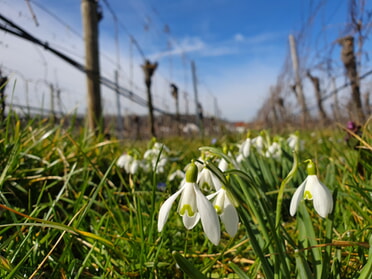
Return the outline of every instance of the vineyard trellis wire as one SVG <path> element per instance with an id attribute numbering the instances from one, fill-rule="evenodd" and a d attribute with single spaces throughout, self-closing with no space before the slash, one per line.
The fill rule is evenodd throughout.
<path id="1" fill-rule="evenodd" d="M 82 64 L 59 51 L 49 45 L 48 42 L 42 42 L 42 41 L 26 31 L 21 27 L 16 24 L 4 16 L 0 14 L 0 19 L 9 25 L 4 24 L 0 24 L 0 29 L 40 46 L 44 47 L 44 49 L 50 51 L 61 59 L 82 72 L 86 73 L 86 69 Z M 147 102 L 148 101 L 136 94 L 132 91 L 117 85 L 115 82 L 105 77 L 101 76 L 100 79 L 101 84 L 114 91 L 118 94 L 133 101 L 133 102 L 142 106 L 147 106 Z M 165 114 L 169 114 L 169 113 L 157 107 L 154 107 L 154 110 L 160 113 Z"/>

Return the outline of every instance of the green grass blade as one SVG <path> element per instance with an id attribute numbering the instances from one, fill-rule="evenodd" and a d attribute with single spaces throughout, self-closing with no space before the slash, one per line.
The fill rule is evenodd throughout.
<path id="1" fill-rule="evenodd" d="M 240 269 L 236 264 L 232 263 L 229 264 L 229 265 L 239 277 L 241 279 L 252 279 L 251 277 L 246 274 L 245 273 L 245 272 Z"/>
<path id="2" fill-rule="evenodd" d="M 194 265 L 193 265 L 186 259 L 180 254 L 176 252 L 173 252 L 173 256 L 179 266 L 190 278 L 197 279 L 207 279 L 207 277 L 201 273 L 198 269 L 196 269 Z"/>
<path id="3" fill-rule="evenodd" d="M 369 251 L 368 260 L 367 262 L 361 271 L 359 277 L 357 278 L 362 279 L 371 279 L 372 277 L 372 235 L 369 240 L 369 247 L 370 245 Z"/>

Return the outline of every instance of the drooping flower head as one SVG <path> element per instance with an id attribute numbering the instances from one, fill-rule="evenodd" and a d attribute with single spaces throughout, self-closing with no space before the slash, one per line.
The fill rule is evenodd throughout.
<path id="1" fill-rule="evenodd" d="M 239 223 L 239 219 L 237 211 L 235 205 L 237 206 L 236 201 L 229 192 L 228 193 L 223 183 L 210 169 L 206 167 L 204 168 L 209 170 L 212 176 L 211 182 L 216 192 L 206 197 L 210 200 L 214 199 L 213 200 L 213 205 L 215 209 L 217 214 L 220 218 L 222 223 L 223 223 L 228 234 L 232 237 L 236 235 L 238 228 Z M 223 172 L 227 170 L 228 164 L 222 157 L 218 167 L 219 171 Z M 229 181 L 228 177 L 226 177 L 226 181 Z"/>
<path id="2" fill-rule="evenodd" d="M 146 164 L 146 169 L 149 170 L 153 170 L 157 173 L 162 173 L 165 171 L 165 167 L 169 160 L 167 155 L 170 151 L 168 147 L 167 147 L 163 144 L 156 141 L 156 138 L 152 138 L 149 147 L 144 153 L 143 157 L 144 161 Z"/>
<path id="3" fill-rule="evenodd" d="M 264 155 L 264 151 L 266 148 L 267 143 L 268 143 L 267 139 L 267 135 L 265 131 L 261 131 L 260 134 L 251 140 L 251 146 L 255 148 L 259 154 Z"/>
<path id="4" fill-rule="evenodd" d="M 311 160 L 307 160 L 308 162 L 307 167 L 307 171 L 308 175 L 302 184 L 298 187 L 293 196 L 290 205 L 290 212 L 291 216 L 294 216 L 296 212 L 300 202 L 302 199 L 309 200 L 313 200 L 313 204 L 316 211 L 321 217 L 325 218 L 332 212 L 333 208 L 333 200 L 332 195 L 328 188 L 324 184 L 320 182 L 316 174 L 316 170 L 315 165 Z"/>
<path id="5" fill-rule="evenodd" d="M 252 139 L 250 137 L 250 133 L 247 133 L 247 136 L 244 142 L 240 145 L 239 149 L 239 153 L 241 153 L 245 158 L 249 157 L 251 146 Z"/>
<path id="6" fill-rule="evenodd" d="M 117 162 L 117 166 L 124 169 L 127 172 L 125 173 L 133 174 L 137 173 L 141 166 L 141 161 L 137 160 L 136 157 L 126 153 L 124 153 L 118 158 Z"/>
<path id="7" fill-rule="evenodd" d="M 124 153 L 118 158 L 117 162 L 117 166 L 121 168 L 124 168 L 128 173 L 129 171 L 131 162 L 133 161 L 133 157 L 130 155 L 126 153 Z"/>
<path id="8" fill-rule="evenodd" d="M 234 237 L 238 230 L 239 220 L 238 214 L 236 209 L 231 199 L 231 197 L 226 190 L 225 186 L 222 186 L 217 192 L 213 194 L 208 196 L 208 199 L 213 199 L 213 205 L 217 213 L 221 220 L 224 225 L 227 232 L 231 237 Z"/>
<path id="9" fill-rule="evenodd" d="M 192 229 L 201 219 L 202 226 L 205 233 L 209 239 L 213 244 L 218 245 L 220 238 L 220 226 L 216 212 L 213 206 L 200 190 L 196 183 L 198 174 L 198 168 L 193 161 L 189 166 L 186 172 L 185 179 L 181 184 L 181 188 L 167 199 L 160 208 L 158 220 L 158 231 L 161 232 L 169 216 L 169 213 L 172 205 L 179 195 L 181 195 L 177 211 L 182 217 L 184 225 L 187 229 Z"/>
<path id="10" fill-rule="evenodd" d="M 281 147 L 279 143 L 275 141 L 276 142 L 274 142 L 268 146 L 267 150 L 265 154 L 266 157 L 269 158 L 279 159 L 282 155 L 282 151 Z"/>
<path id="11" fill-rule="evenodd" d="M 211 190 L 217 190 L 222 187 L 220 186 L 222 185 L 221 182 L 215 174 L 206 166 L 204 166 L 200 172 L 197 179 L 197 182 L 199 186 L 202 190 L 210 191 Z"/>
<path id="12" fill-rule="evenodd" d="M 293 150 L 298 151 L 299 147 L 299 138 L 297 134 L 290 134 L 286 141 L 291 150 Z"/>

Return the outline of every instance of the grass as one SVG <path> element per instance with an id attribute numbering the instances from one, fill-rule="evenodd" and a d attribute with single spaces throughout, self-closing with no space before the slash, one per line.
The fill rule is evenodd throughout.
<path id="1" fill-rule="evenodd" d="M 0 174 L 0 278 L 186 278 L 308 278 L 369 278 L 372 269 L 371 246 L 372 211 L 371 121 L 365 125 L 360 148 L 350 148 L 345 143 L 343 129 L 315 133 L 300 132 L 305 147 L 298 152 L 298 167 L 290 178 L 285 180 L 293 166 L 293 153 L 284 142 L 287 135 L 273 135 L 266 131 L 265 138 L 270 142 L 280 139 L 282 155 L 277 159 L 264 156 L 255 150 L 240 162 L 235 161 L 238 150 L 237 143 L 242 142 L 244 137 L 221 138 L 211 148 L 206 140 L 186 141 L 182 138 L 164 139 L 163 143 L 170 149 L 164 172 L 158 173 L 152 169 L 141 169 L 134 174 L 129 174 L 115 164 L 122 152 L 130 152 L 141 158 L 152 142 L 134 142 L 106 139 L 104 135 L 93 135 L 85 129 L 52 124 L 45 120 L 23 122 L 15 115 L 8 117 L 1 130 Z M 206 238 L 200 224 L 190 231 L 185 230 L 175 204 L 163 231 L 157 232 L 157 217 L 161 204 L 178 189 L 180 180 L 168 181 L 168 174 L 176 169 L 183 169 L 191 160 L 200 157 L 202 147 L 209 160 L 208 167 L 226 181 L 226 187 L 239 203 L 237 208 L 241 222 L 237 235 L 231 239 L 222 227 L 222 237 L 219 245 L 215 246 Z M 295 218 L 289 215 L 289 203 L 294 190 L 306 176 L 304 160 L 310 158 L 316 163 L 319 178 L 333 193 L 335 204 L 333 212 L 325 219 L 319 217 L 309 202 L 302 202 Z M 222 173 L 215 167 L 222 156 L 231 161 L 229 170 Z M 159 190 L 158 185 L 163 182 L 167 184 L 165 190 Z M 279 205 L 278 192 L 285 181 Z M 252 138 L 260 133 L 252 131 Z"/>

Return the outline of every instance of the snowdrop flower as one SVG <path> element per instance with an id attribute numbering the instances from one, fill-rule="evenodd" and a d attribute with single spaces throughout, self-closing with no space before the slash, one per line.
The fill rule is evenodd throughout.
<path id="1" fill-rule="evenodd" d="M 155 172 L 158 173 L 163 173 L 165 171 L 165 167 L 168 162 L 168 158 L 164 157 L 161 157 L 159 161 L 157 162 L 157 166 L 156 164 L 156 160 L 153 161 L 153 168 L 155 168 L 156 166 Z"/>
<path id="2" fill-rule="evenodd" d="M 157 150 L 149 149 L 145 151 L 143 157 L 144 159 L 151 160 L 155 157 L 155 159 L 158 155 L 158 151 Z"/>
<path id="3" fill-rule="evenodd" d="M 125 172 L 130 174 L 134 174 L 138 171 L 141 166 L 141 161 L 136 159 L 136 158 L 128 154 L 122 154 L 117 161 L 117 166 L 123 168 L 124 168 Z"/>
<path id="4" fill-rule="evenodd" d="M 268 148 L 265 154 L 267 158 L 271 158 L 278 159 L 281 157 L 282 153 L 281 147 L 279 143 L 277 142 L 273 142 Z"/>
<path id="5" fill-rule="evenodd" d="M 122 168 L 124 169 L 126 173 L 134 174 L 142 167 L 142 163 L 140 160 L 136 159 L 136 156 L 132 156 L 128 154 L 124 154 L 122 155 L 121 155 L 116 163 L 117 166 Z"/>
<path id="6" fill-rule="evenodd" d="M 252 141 L 248 136 L 247 138 L 242 144 L 237 147 L 239 147 L 239 151 L 237 156 L 236 159 L 237 162 L 240 163 L 245 159 L 249 157 L 252 143 Z"/>
<path id="7" fill-rule="evenodd" d="M 131 161 L 132 163 L 133 157 L 131 155 L 124 153 L 126 154 L 122 154 L 118 159 L 117 162 L 117 166 L 125 169 L 126 171 L 129 170 L 130 166 Z"/>
<path id="8" fill-rule="evenodd" d="M 291 134 L 287 139 L 286 141 L 288 145 L 291 149 L 292 150 L 293 150 L 297 151 L 298 147 L 299 139 L 297 135 L 293 134 Z"/>
<path id="9" fill-rule="evenodd" d="M 152 139 L 152 147 L 147 150 L 146 151 L 144 154 L 144 158 L 147 159 L 153 158 L 153 157 L 157 158 L 160 152 L 162 152 L 162 154 L 166 154 L 170 152 L 169 148 L 163 144 L 158 142 L 156 142 L 156 139 Z"/>
<path id="10" fill-rule="evenodd" d="M 326 218 L 328 214 L 332 212 L 333 206 L 333 200 L 332 195 L 328 188 L 318 180 L 318 178 L 315 173 L 315 164 L 310 160 L 308 160 L 307 171 L 308 175 L 304 182 L 298 187 L 293 196 L 290 205 L 290 212 L 291 216 L 294 216 L 297 210 L 299 204 L 302 199 L 313 200 L 313 204 L 316 211 L 321 217 Z"/>
<path id="11" fill-rule="evenodd" d="M 155 142 L 153 146 L 153 150 L 156 150 L 160 152 L 161 150 L 161 148 L 164 152 L 169 153 L 170 151 L 168 147 L 161 143 L 157 142 Z"/>
<path id="12" fill-rule="evenodd" d="M 239 149 L 239 153 L 241 153 L 245 158 L 249 157 L 250 153 L 251 143 L 252 142 L 251 138 L 247 138 L 241 145 Z"/>
<path id="13" fill-rule="evenodd" d="M 208 196 L 207 199 L 211 199 L 215 198 L 213 202 L 213 205 L 222 222 L 223 223 L 228 234 L 233 238 L 237 232 L 238 228 L 239 220 L 238 214 L 234 205 L 231 201 L 224 186 L 220 187 L 222 188 L 217 189 L 217 192 Z"/>
<path id="14" fill-rule="evenodd" d="M 290 134 L 286 141 L 290 149 L 296 151 L 305 149 L 304 148 L 304 141 L 300 139 L 297 133 L 295 134 Z"/>
<path id="15" fill-rule="evenodd" d="M 219 183 L 215 184 L 216 193 L 212 194 L 207 197 L 209 199 L 215 198 L 213 202 L 213 205 L 216 211 L 225 227 L 228 234 L 233 238 L 237 232 L 238 228 L 239 221 L 238 214 L 235 207 L 230 198 L 232 196 L 229 196 L 224 185 L 219 181 Z M 219 169 L 223 172 L 227 170 L 228 164 L 225 159 L 222 158 L 218 166 Z"/>
<path id="16" fill-rule="evenodd" d="M 206 190 L 208 191 L 213 189 L 217 189 L 221 188 L 222 185 L 220 179 L 209 169 L 205 165 L 199 174 L 197 180 L 197 182 L 201 189 Z"/>
<path id="17" fill-rule="evenodd" d="M 168 162 L 168 158 L 162 153 L 160 154 L 161 150 L 149 149 L 151 150 L 147 150 L 144 154 L 144 158 L 147 162 L 148 164 L 147 169 L 151 169 L 155 170 L 156 173 L 163 173 L 166 165 Z"/>
<path id="18" fill-rule="evenodd" d="M 154 137 L 151 141 L 151 148 L 145 151 L 143 157 L 144 159 L 147 163 L 146 167 L 143 168 L 148 171 L 153 170 L 157 173 L 163 173 L 168 162 L 168 158 L 167 154 L 170 152 L 169 148 L 165 146 L 165 145 L 158 142 L 157 143 L 155 138 Z"/>
<path id="19" fill-rule="evenodd" d="M 203 229 L 206 235 L 213 244 L 218 245 L 220 238 L 220 226 L 217 214 L 213 206 L 209 201 L 202 193 L 196 183 L 198 172 L 197 166 L 192 162 L 187 169 L 185 178 L 180 189 L 166 200 L 160 208 L 158 220 L 158 231 L 161 232 L 169 216 L 169 213 L 172 205 L 179 195 L 181 195 L 178 207 L 178 213 L 182 216 L 184 225 L 187 229 L 191 229 L 201 220 Z"/>
<path id="20" fill-rule="evenodd" d="M 117 161 L 117 166 L 123 168 L 125 168 L 124 169 L 126 173 L 135 174 L 138 170 L 141 164 L 139 160 L 136 159 L 132 156 L 128 154 L 122 154 Z"/>
<path id="21" fill-rule="evenodd" d="M 264 153 L 263 151 L 265 147 L 265 144 L 263 136 L 260 135 L 252 139 L 251 144 L 251 145 L 255 147 L 259 154 L 263 155 Z"/>
<path id="22" fill-rule="evenodd" d="M 138 160 L 134 158 L 131 163 L 130 165 L 129 172 L 131 174 L 135 174 L 138 170 L 140 168 L 141 162 Z"/>

